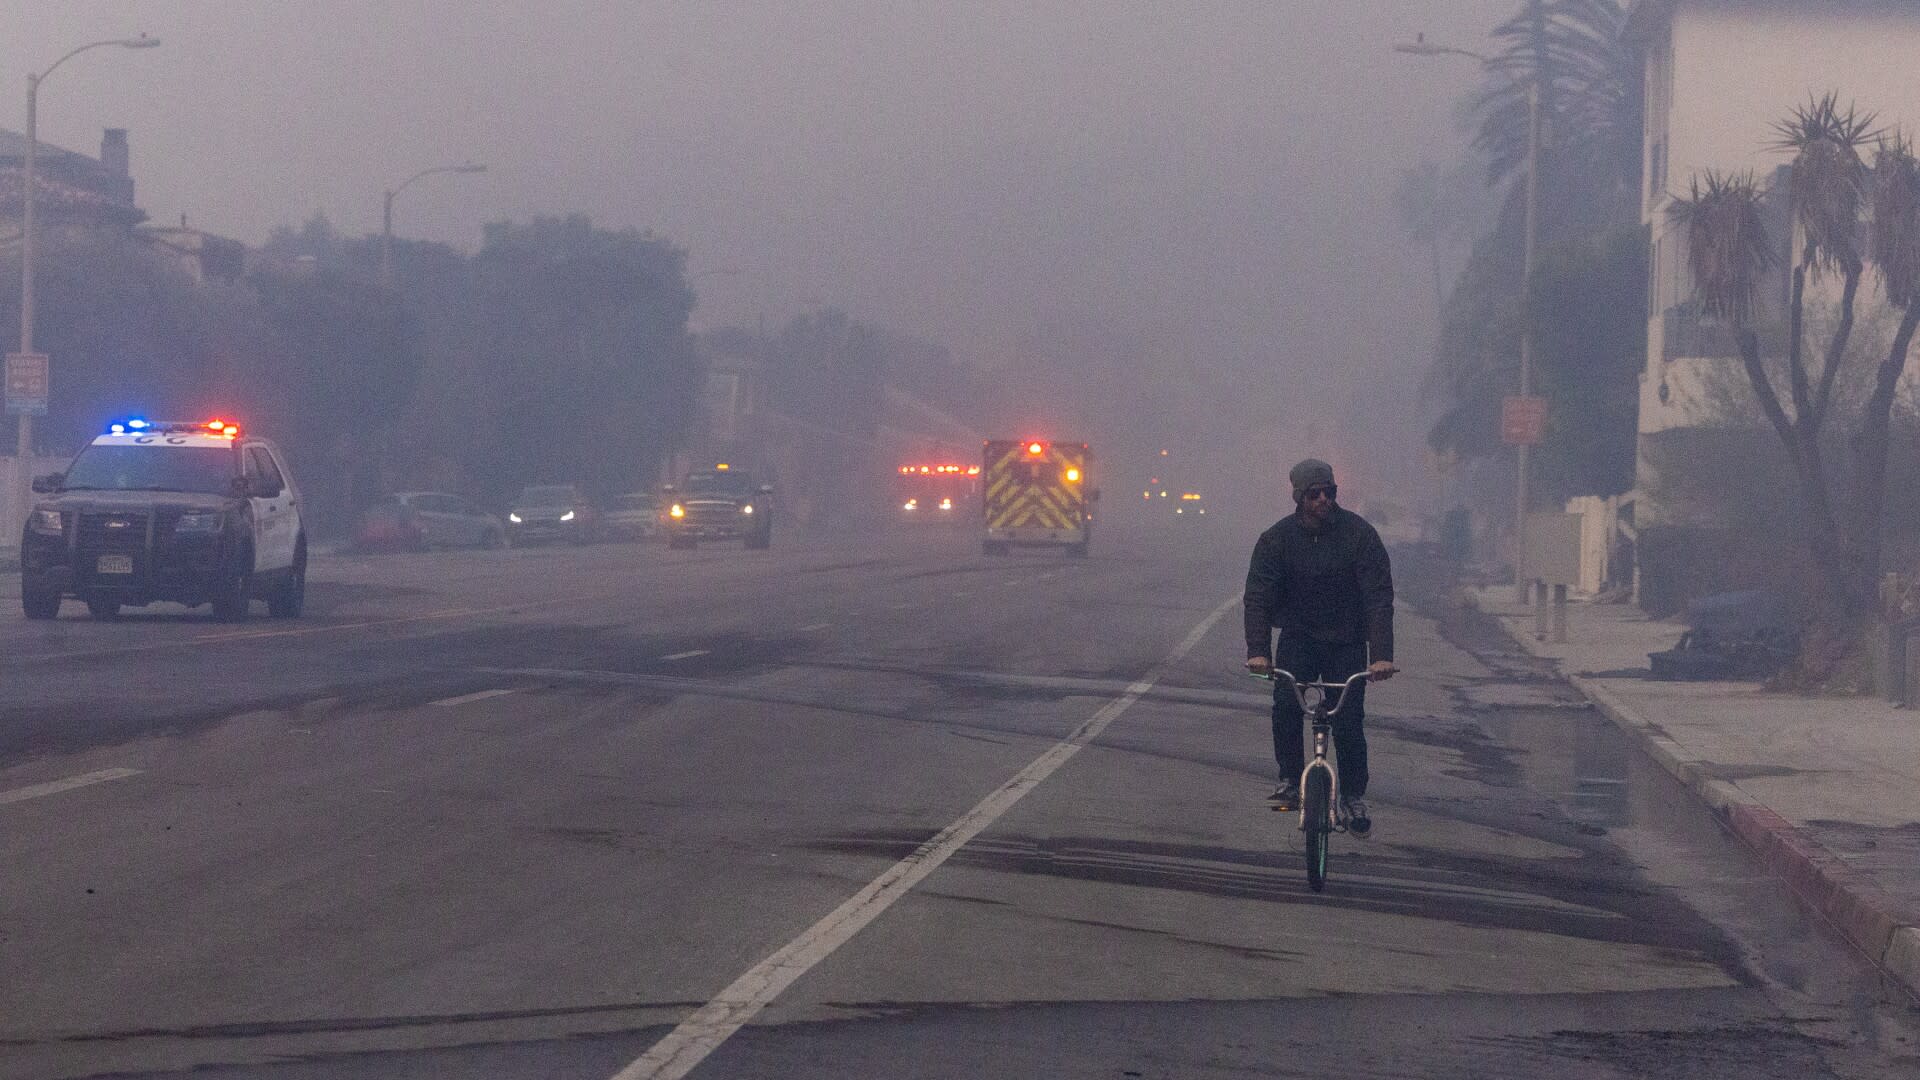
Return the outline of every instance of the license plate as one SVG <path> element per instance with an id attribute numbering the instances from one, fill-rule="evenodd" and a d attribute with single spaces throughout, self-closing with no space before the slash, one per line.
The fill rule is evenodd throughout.
<path id="1" fill-rule="evenodd" d="M 133 558 L 129 555 L 105 555 L 97 557 L 96 572 L 100 574 L 131 575 L 134 571 Z"/>

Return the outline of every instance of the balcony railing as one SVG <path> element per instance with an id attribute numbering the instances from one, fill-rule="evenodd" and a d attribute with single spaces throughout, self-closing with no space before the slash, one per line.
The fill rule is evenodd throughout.
<path id="1" fill-rule="evenodd" d="M 1723 321 L 1703 313 L 1695 305 L 1684 305 L 1664 311 L 1664 360 L 1671 361 L 1684 358 L 1736 359 L 1741 356 L 1734 330 Z M 1755 326 L 1762 356 L 1785 354 L 1789 329 L 1784 322 L 1769 319 Z"/>

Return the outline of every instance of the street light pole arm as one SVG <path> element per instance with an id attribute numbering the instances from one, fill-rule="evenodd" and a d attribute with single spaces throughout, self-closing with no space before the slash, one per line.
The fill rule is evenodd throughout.
<path id="1" fill-rule="evenodd" d="M 101 40 L 79 46 L 66 53 L 38 74 L 29 76 L 30 80 L 36 84 L 44 79 L 68 60 L 81 53 L 98 47 L 115 46 L 137 48 L 153 47 L 160 44 L 159 39 L 144 36 L 131 39 L 126 38 Z"/>
<path id="2" fill-rule="evenodd" d="M 393 204 L 397 196 L 416 181 L 431 175 L 446 173 L 460 173 L 467 174 L 485 172 L 486 165 L 469 162 L 461 165 L 446 165 L 427 168 L 415 173 L 397 186 L 386 191 L 383 200 L 383 214 L 380 256 L 380 276 L 383 283 L 390 287 L 394 284 L 392 257 Z"/>
<path id="3" fill-rule="evenodd" d="M 444 173 L 468 173 L 484 171 L 485 165 L 466 164 L 462 165 L 438 166 L 425 169 L 411 176 L 390 191 L 389 199 L 399 194 L 415 182 L 427 176 Z"/>
<path id="4" fill-rule="evenodd" d="M 1426 42 L 1423 35 L 1414 43 L 1395 44 L 1394 51 L 1417 56 L 1441 56 L 1448 55 L 1466 57 L 1478 63 L 1485 72 L 1502 77 L 1517 89 L 1536 84 L 1538 80 L 1537 73 L 1520 77 L 1508 72 L 1500 59 L 1470 49 Z"/>

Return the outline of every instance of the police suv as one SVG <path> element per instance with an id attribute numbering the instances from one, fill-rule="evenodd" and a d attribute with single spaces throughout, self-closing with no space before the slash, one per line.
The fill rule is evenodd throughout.
<path id="1" fill-rule="evenodd" d="M 308 554 L 298 494 L 282 455 L 272 444 L 220 419 L 189 424 L 133 420 L 117 423 L 78 454 L 65 472 L 36 478 L 31 486 L 37 495 L 26 522 L 21 550 L 23 608 L 28 619 L 54 619 L 65 597 L 80 598 L 96 618 L 113 618 L 123 605 L 141 606 L 157 601 L 212 605 L 215 617 L 228 622 L 245 619 L 252 599 L 264 599 L 274 617 L 296 617 L 303 609 Z"/>

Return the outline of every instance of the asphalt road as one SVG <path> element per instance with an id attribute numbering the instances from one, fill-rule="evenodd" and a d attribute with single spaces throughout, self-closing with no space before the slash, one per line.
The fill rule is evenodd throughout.
<path id="1" fill-rule="evenodd" d="M 1260 687 L 1239 676 L 1238 588 L 1251 535 L 1103 537 L 1085 562 L 1043 553 L 988 560 L 967 535 L 924 533 L 857 542 L 783 541 L 770 552 L 611 546 L 317 559 L 306 619 L 226 625 L 163 606 L 96 624 L 74 603 L 55 624 L 24 622 L 10 581 L 0 615 L 0 1078 L 163 1076 L 294 1078 L 929 1077 L 1911 1077 L 1920 1071 L 1915 1012 L 1819 926 L 1810 925 L 1711 820 L 1551 675 L 1445 604 L 1401 610 L 1402 677 L 1370 694 L 1376 836 L 1336 840 L 1329 890 L 1309 892 L 1289 819 L 1264 809 L 1273 778 Z M 1402 592 L 1437 596 L 1408 562 Z"/>

